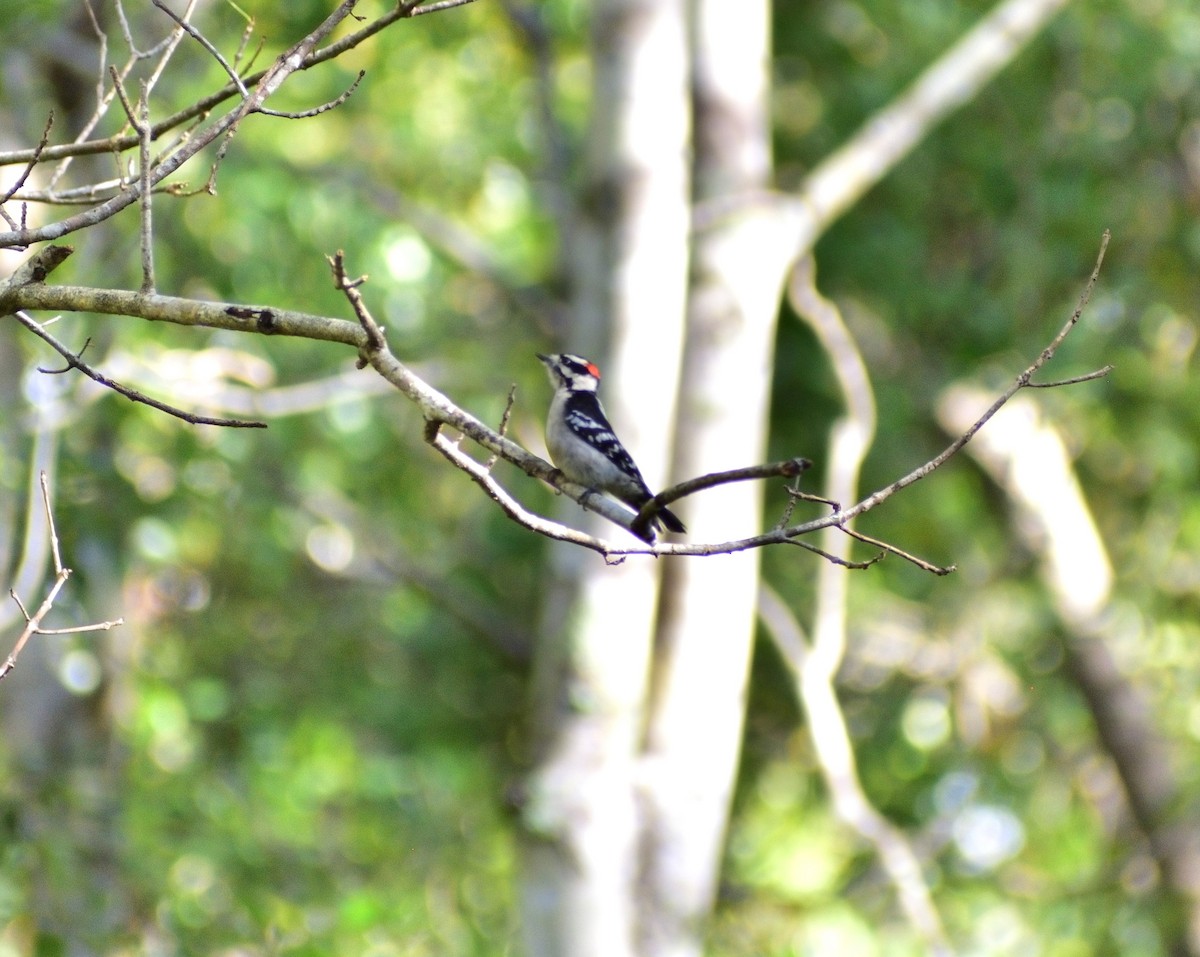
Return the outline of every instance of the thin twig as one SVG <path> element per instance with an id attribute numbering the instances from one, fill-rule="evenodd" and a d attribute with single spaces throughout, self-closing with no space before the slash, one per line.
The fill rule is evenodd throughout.
<path id="1" fill-rule="evenodd" d="M 190 413 L 145 395 L 102 374 L 81 359 L 81 353 L 75 353 L 45 330 L 43 326 L 22 310 L 18 310 L 13 313 L 19 322 L 61 354 L 71 368 L 76 368 L 98 383 L 138 403 L 144 404 L 190 423 L 235 428 L 267 428 L 266 423 L 258 421 L 204 416 Z M 39 368 L 43 372 L 49 374 L 60 374 L 66 370 L 47 370 Z"/>
<path id="2" fill-rule="evenodd" d="M 896 555 L 924 570 L 938 576 L 949 575 L 957 570 L 955 565 L 939 566 L 929 562 L 893 545 L 860 532 L 846 525 L 839 525 L 838 529 L 850 537 L 879 548 L 886 552 Z"/>
<path id="3" fill-rule="evenodd" d="M 124 623 L 122 619 L 60 629 L 43 629 L 40 624 L 52 608 L 58 594 L 71 574 L 71 570 L 62 564 L 58 537 L 54 521 L 46 472 L 42 471 L 40 475 L 40 484 L 56 576 L 55 580 L 39 608 L 33 615 L 29 614 L 24 604 L 13 590 L 9 592 L 21 611 L 26 623 L 11 652 L 0 668 L 0 679 L 4 678 L 15 668 L 18 657 L 31 636 L 35 634 L 64 634 L 106 630 Z"/>
<path id="4" fill-rule="evenodd" d="M 38 372 L 47 375 L 61 375 L 69 372 L 78 367 L 78 362 L 92 343 L 92 338 L 88 336 L 82 346 L 75 355 L 76 362 L 70 362 L 61 369 L 50 369 L 40 366 L 36 367 Z"/>
<path id="5" fill-rule="evenodd" d="M 1097 260 L 1073 313 L 1049 345 L 1041 352 L 1036 360 L 1016 378 L 1012 385 L 960 436 L 938 455 L 890 485 L 874 493 L 842 513 L 844 519 L 852 518 L 873 508 L 892 495 L 925 477 L 962 449 L 971 439 L 1016 392 L 1029 386 L 1032 378 L 1055 354 L 1058 348 L 1078 322 L 1097 282 L 1111 235 L 1107 228 L 1103 234 Z"/>
<path id="6" fill-rule="evenodd" d="M 249 91 L 235 69 L 228 62 L 215 46 L 196 28 L 179 17 L 160 0 L 152 0 L 153 5 L 165 13 L 184 31 L 199 43 L 223 68 L 243 98 L 249 97 Z"/>
<path id="7" fill-rule="evenodd" d="M 1092 372 L 1078 376 L 1044 383 L 1026 382 L 1026 388 L 1055 388 L 1095 380 L 1105 377 L 1114 370 L 1115 366 L 1109 364 Z"/>
<path id="8" fill-rule="evenodd" d="M 165 72 L 170 61 L 185 36 L 185 31 L 178 29 L 174 29 L 148 52 L 148 56 L 161 55 L 146 82 L 147 93 L 152 92 Z M 188 0 L 182 16 L 185 21 L 189 20 L 195 12 L 198 0 Z"/>
<path id="9" fill-rule="evenodd" d="M 8 202 L 23 186 L 34 168 L 40 161 L 42 154 L 46 149 L 54 122 L 54 114 L 51 109 L 38 144 L 35 148 L 33 155 L 17 179 L 0 199 L 0 207 Z"/>
<path id="10" fill-rule="evenodd" d="M 432 3 L 425 5 L 411 4 L 401 4 L 401 7 L 407 9 L 407 16 L 414 17 L 421 15 L 461 6 L 474 2 L 474 0 L 439 0 L 439 2 Z"/>
<path id="11" fill-rule="evenodd" d="M 841 508 L 840 503 L 833 499 L 804 491 L 795 486 L 789 486 L 785 489 L 791 501 L 804 501 L 827 506 L 836 511 Z"/>
<path id="12" fill-rule="evenodd" d="M 788 544 L 800 547 L 812 552 L 827 560 L 831 564 L 853 570 L 863 570 L 882 560 L 884 556 L 883 552 L 873 558 L 859 562 L 852 561 L 824 550 L 816 546 L 799 539 L 789 539 Z M 891 551 L 890 547 L 885 546 L 886 550 Z"/>
<path id="13" fill-rule="evenodd" d="M 122 0 L 115 0 L 114 5 L 124 40 L 132 55 L 138 59 L 142 56 L 135 43 L 131 27 L 126 14 Z M 85 0 L 94 21 L 96 17 L 91 9 L 90 0 Z"/>
<path id="14" fill-rule="evenodd" d="M 124 619 L 119 619 L 78 626 L 58 628 L 46 628 L 38 627 L 35 633 L 41 635 L 64 635 L 109 630 L 113 627 L 124 624 Z"/>
<path id="15" fill-rule="evenodd" d="M 788 499 L 779 519 L 774 527 L 777 531 L 788 527 L 797 502 L 804 501 L 825 505 L 835 512 L 840 511 L 841 505 L 837 501 L 811 493 L 805 492 L 799 488 L 799 478 L 796 483 L 785 487 Z"/>
<path id="16" fill-rule="evenodd" d="M 356 47 L 399 20 L 424 13 L 435 12 L 435 7 L 413 9 L 398 5 L 370 24 L 318 50 L 304 52 L 299 68 L 305 70 L 337 58 L 348 50 Z M 137 137 L 123 134 L 96 140 L 85 140 L 86 133 L 94 128 L 97 117 L 90 121 L 84 134 L 71 143 L 47 147 L 44 159 L 54 160 L 83 155 L 105 154 L 124 151 L 137 145 Z M 157 138 L 170 129 L 204 116 L 217 106 L 240 91 L 232 82 L 155 124 L 152 136 Z M 32 154 L 30 148 L 12 151 L 0 151 L 0 165 L 28 162 Z M 265 69 L 245 77 L 244 82 L 248 87 L 255 85 L 273 71 Z M 327 34 L 322 25 L 316 32 L 323 39 Z M 38 236 L 38 240 L 58 238 L 62 233 L 52 236 Z M 333 14 L 339 21 L 342 17 L 340 9 Z M 475 0 L 457 0 L 456 6 Z"/>
<path id="17" fill-rule="evenodd" d="M 498 429 L 498 434 L 502 436 L 506 435 L 512 411 L 514 406 L 517 386 L 514 382 L 510 387 L 507 397 L 505 408 L 502 414 Z M 499 454 L 493 452 L 486 461 L 485 467 L 489 472 L 493 469 L 499 458 Z"/>
<path id="18" fill-rule="evenodd" d="M 61 558 L 60 544 L 52 512 L 47 475 L 44 471 L 39 473 L 39 481 L 47 522 L 53 560 L 56 574 L 63 575 L 64 569 Z"/>
<path id="19" fill-rule="evenodd" d="M 366 70 L 360 70 L 355 80 L 344 92 L 334 99 L 314 108 L 308 110 L 295 112 L 282 111 L 261 107 L 256 111 L 262 115 L 290 119 L 305 119 L 313 117 L 341 106 L 356 90 L 365 76 Z"/>
<path id="20" fill-rule="evenodd" d="M 106 66 L 108 59 L 108 37 L 100 24 L 90 0 L 84 0 L 83 5 L 98 43 L 97 76 L 95 88 L 96 108 L 77 133 L 73 143 L 67 145 L 67 152 L 63 153 L 59 162 L 52 173 L 47 184 L 47 188 L 53 190 L 61 178 L 65 176 L 72 163 L 73 155 L 70 151 L 70 146 L 84 141 L 95 128 L 111 104 L 114 93 L 105 89 Z M 131 57 L 123 68 L 122 76 L 126 75 L 135 66 L 135 60 Z M 60 158 L 47 155 L 47 159 Z"/>
<path id="21" fill-rule="evenodd" d="M 132 127 L 140 140 L 138 115 L 136 113 L 125 89 L 121 75 L 114 66 L 110 66 L 109 73 L 114 85 L 114 89 Z"/>
<path id="22" fill-rule="evenodd" d="M 115 6 L 124 39 L 132 57 L 136 60 L 145 60 L 160 54 L 170 43 L 171 38 L 169 34 L 146 51 L 139 50 L 134 40 L 132 31 L 121 0 L 115 0 Z M 189 4 L 189 14 L 191 9 Z"/>
<path id="23" fill-rule="evenodd" d="M 152 184 L 157 184 L 171 175 L 189 159 L 213 142 L 221 141 L 214 160 L 220 162 L 245 116 L 258 110 L 294 72 L 307 66 L 316 48 L 338 24 L 350 15 L 357 0 L 342 0 L 335 10 L 314 29 L 282 56 L 257 79 L 253 91 L 232 109 L 200 131 L 182 148 L 155 166 L 152 175 Z M 124 191 L 101 204 L 71 217 L 39 227 L 0 233 L 0 246 L 25 245 L 40 241 L 57 239 L 76 230 L 86 228 L 109 218 L 137 200 L 141 191 L 140 185 Z M 119 137 L 108 141 L 108 151 L 126 139 Z M 204 111 L 185 112 L 187 120 Z M 77 155 L 83 150 L 67 150 L 65 156 Z M 135 136 L 129 144 L 120 148 L 137 145 L 138 140 Z M 49 159 L 53 148 L 47 148 L 45 158 Z M 12 154 L 0 154 L 0 162 Z M 219 96 L 216 102 L 223 100 L 226 96 Z M 152 138 L 158 133 L 152 129 Z"/>
<path id="24" fill-rule="evenodd" d="M 351 281 L 346 272 L 344 251 L 338 250 L 333 257 L 326 257 L 334 272 L 336 288 L 340 289 L 349 301 L 367 338 L 364 352 L 373 352 L 386 349 L 386 341 L 383 328 L 375 321 L 358 290 L 369 278 L 365 274 Z M 360 368 L 365 367 L 367 361 L 364 355 L 360 360 Z"/>
<path id="25" fill-rule="evenodd" d="M 155 292 L 155 276 L 153 250 L 152 205 L 153 191 L 151 187 L 151 148 L 148 85 L 142 80 L 139 101 L 139 115 L 136 127 L 140 139 L 139 164 L 141 185 L 140 208 L 141 214 L 140 229 L 141 260 L 143 277 L 140 292 L 148 294 Z"/>
<path id="26" fill-rule="evenodd" d="M 247 15 L 247 22 L 242 34 L 239 44 L 234 56 L 234 64 L 248 71 L 264 47 L 265 39 L 260 36 L 257 46 L 243 67 L 242 62 L 245 57 L 245 52 L 253 33 L 255 23 L 254 18 Z"/>
<path id="27" fill-rule="evenodd" d="M 9 593 L 21 612 L 24 619 L 28 622 L 30 616 L 26 608 L 16 592 L 10 588 Z"/>

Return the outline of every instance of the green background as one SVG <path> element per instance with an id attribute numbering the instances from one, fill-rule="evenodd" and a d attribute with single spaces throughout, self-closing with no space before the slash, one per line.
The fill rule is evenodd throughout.
<path id="1" fill-rule="evenodd" d="M 519 874 L 510 797 L 524 769 L 529 641 L 537 619 L 547 544 L 514 525 L 421 441 L 421 417 L 398 396 L 342 389 L 318 408 L 272 418 L 266 433 L 195 428 L 62 378 L 71 408 L 54 485 L 65 561 L 75 569 L 55 625 L 124 615 L 130 624 L 106 635 L 45 639 L 46 660 L 73 693 L 69 720 L 33 748 L 8 733 L 0 745 L 0 954 L 161 953 L 424 955 L 517 954 Z M 932 414 L 939 388 L 969 376 L 1001 388 L 1044 347 L 1073 307 L 1107 227 L 1114 237 L 1094 301 L 1052 369 L 1064 377 L 1113 363 L 1108 379 L 1036 395 L 1046 417 L 1062 431 L 1114 566 L 1113 655 L 1143 692 L 1178 781 L 1178 821 L 1194 821 L 1200 728 L 1196 480 L 1200 393 L 1194 383 L 1200 244 L 1200 9 L 1190 0 L 1101 0 L 1071 5 L 997 80 L 935 132 L 824 236 L 816 249 L 822 290 L 841 304 L 869 362 L 882 418 L 863 486 L 884 486 L 946 444 Z M 397 25 L 335 63 L 296 76 L 272 106 L 300 111 L 339 95 L 362 68 L 368 76 L 345 105 L 311 120 L 249 119 L 218 170 L 215 194 L 155 201 L 159 291 L 349 317 L 324 258 L 342 248 L 397 355 L 483 420 L 497 423 L 515 382 L 514 437 L 534 443 L 549 390 L 532 353 L 548 349 L 561 282 L 531 58 L 496 3 L 485 2 Z M 1166 955 L 1186 920 L 1129 820 L 1085 702 L 1064 662 L 1063 632 L 1002 495 L 965 456 L 872 513 L 862 529 L 960 571 L 943 580 L 890 560 L 852 579 L 852 649 L 841 686 L 868 796 L 930 852 L 929 880 L 953 941 L 967 954 Z M 917 954 L 869 850 L 835 823 L 782 662 L 764 639 L 756 654 L 747 738 L 710 954 Z M 778 3 L 773 94 L 779 186 L 790 189 L 990 8 L 979 1 Z M 263 392 L 347 372 L 355 357 L 337 347 L 86 316 L 62 319 L 57 336 L 161 367 L 199 349 Z M 0 117 L 13 146 L 35 144 L 51 103 L 64 138 L 91 109 L 93 62 L 69 81 L 51 67 L 64 34 L 94 57 L 94 39 L 65 19 L 69 4 L 48 1 L 0 10 L 0 35 L 24 38 L 0 79 Z M 785 312 L 779 335 L 770 451 L 819 459 L 840 401 L 828 365 L 807 328 Z M 555 107 L 573 145 L 587 126 L 586 3 L 544 3 L 558 61 Z M 140 283 L 134 210 L 72 240 L 78 250 L 55 280 L 130 288 Z M 153 106 L 165 116 L 224 80 L 212 58 L 185 43 Z M 242 4 L 255 15 L 267 59 L 325 15 L 325 3 Z M 765 577 L 795 608 L 810 605 L 815 558 L 782 549 L 765 555 Z M 223 3 L 204 12 L 207 35 L 231 51 L 244 22 Z M 453 225 L 491 256 L 493 275 L 465 266 L 443 234 Z M 57 360 L 13 325 L 0 344 L 30 365 Z M 29 461 L 11 449 L 2 464 L 5 495 L 20 503 Z M 550 492 L 501 465 L 501 475 L 531 507 L 550 508 Z M 178 177 L 201 186 L 211 156 Z M 983 715 L 984 733 L 965 735 L 966 714 Z M 113 161 L 79 161 L 81 179 Z M 404 215 L 417 203 L 436 228 Z"/>

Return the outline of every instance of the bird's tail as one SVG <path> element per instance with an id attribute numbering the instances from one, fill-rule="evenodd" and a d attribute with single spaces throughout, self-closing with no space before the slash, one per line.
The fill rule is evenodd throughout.
<path id="1" fill-rule="evenodd" d="M 656 518 L 672 532 L 681 534 L 686 532 L 686 528 L 677 516 L 667 508 L 663 508 L 657 513 Z"/>

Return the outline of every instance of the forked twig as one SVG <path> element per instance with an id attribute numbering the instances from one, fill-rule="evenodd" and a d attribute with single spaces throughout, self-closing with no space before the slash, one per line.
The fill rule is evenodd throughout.
<path id="1" fill-rule="evenodd" d="M 1108 364 L 1101 368 L 1085 374 L 1064 379 L 1043 383 L 1027 382 L 1024 387 L 1031 388 L 1055 388 L 1094 380 L 1105 377 L 1115 369 L 1114 365 Z"/>
<path id="2" fill-rule="evenodd" d="M 367 282 L 368 276 L 364 274 L 356 279 L 350 279 L 345 269 L 345 256 L 343 250 L 339 250 L 331 257 L 326 257 L 334 272 L 335 285 L 348 299 L 367 338 L 367 343 L 362 353 L 378 351 L 386 349 L 386 341 L 383 328 L 376 322 L 366 306 L 358 287 Z M 365 355 L 360 355 L 359 368 L 365 368 L 367 361 Z"/>
<path id="3" fill-rule="evenodd" d="M 850 537 L 881 549 L 885 552 L 893 554 L 937 576 L 943 576 L 951 574 L 958 569 L 956 565 L 938 566 L 893 545 L 855 530 L 843 524 L 839 529 Z M 878 557 L 882 558 L 882 554 Z"/>
<path id="4" fill-rule="evenodd" d="M 21 173 L 12 185 L 0 198 L 0 207 L 8 202 L 23 186 L 34 168 L 41 160 L 42 153 L 47 147 L 54 120 L 54 112 L 50 111 L 38 145 L 34 149 L 33 155 Z"/>
<path id="5" fill-rule="evenodd" d="M 1030 380 L 1055 354 L 1058 348 L 1079 321 L 1097 282 L 1111 236 L 1110 231 L 1106 229 L 1103 234 L 1097 260 L 1074 311 L 1052 341 L 1038 356 L 970 427 L 937 456 L 890 485 L 874 493 L 840 514 L 843 521 L 871 509 L 896 492 L 924 478 L 963 448 L 971 439 L 1020 389 L 1038 386 Z M 1060 383 L 1047 383 L 1042 387 L 1090 380 L 1108 372 L 1113 368 L 1109 366 L 1080 378 L 1064 380 Z"/>
<path id="6" fill-rule="evenodd" d="M 26 623 L 11 652 L 0 668 L 0 679 L 4 678 L 15 668 L 18 657 L 32 635 L 65 634 L 107 630 L 124 623 L 123 618 L 87 625 L 56 629 L 43 629 L 40 624 L 52 608 L 54 602 L 73 570 L 62 565 L 59 543 L 52 510 L 46 472 L 42 471 L 40 475 L 40 484 L 55 571 L 55 580 L 42 603 L 34 614 L 30 615 L 22 601 L 13 590 L 10 594 L 20 610 Z"/>
<path id="7" fill-rule="evenodd" d="M 199 43 L 218 63 L 224 70 L 243 98 L 247 98 L 250 94 L 241 77 L 220 52 L 196 27 L 177 15 L 159 0 L 152 0 L 153 5 L 163 12 L 174 21 L 179 28 L 184 31 Z"/>

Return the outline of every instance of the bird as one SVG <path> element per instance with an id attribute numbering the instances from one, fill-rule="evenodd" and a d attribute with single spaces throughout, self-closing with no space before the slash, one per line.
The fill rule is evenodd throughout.
<path id="1" fill-rule="evenodd" d="M 549 408 L 546 426 L 546 443 L 553 463 L 569 479 L 594 491 L 606 493 L 638 512 L 653 496 L 634 460 L 615 434 L 597 394 L 601 373 L 595 363 L 583 357 L 568 353 L 545 355 L 537 352 L 537 358 L 544 364 L 555 392 Z M 668 508 L 661 508 L 651 522 L 654 531 L 664 526 L 674 533 L 686 533 L 685 525 Z M 656 535 L 653 530 L 640 537 L 652 544 Z"/>

